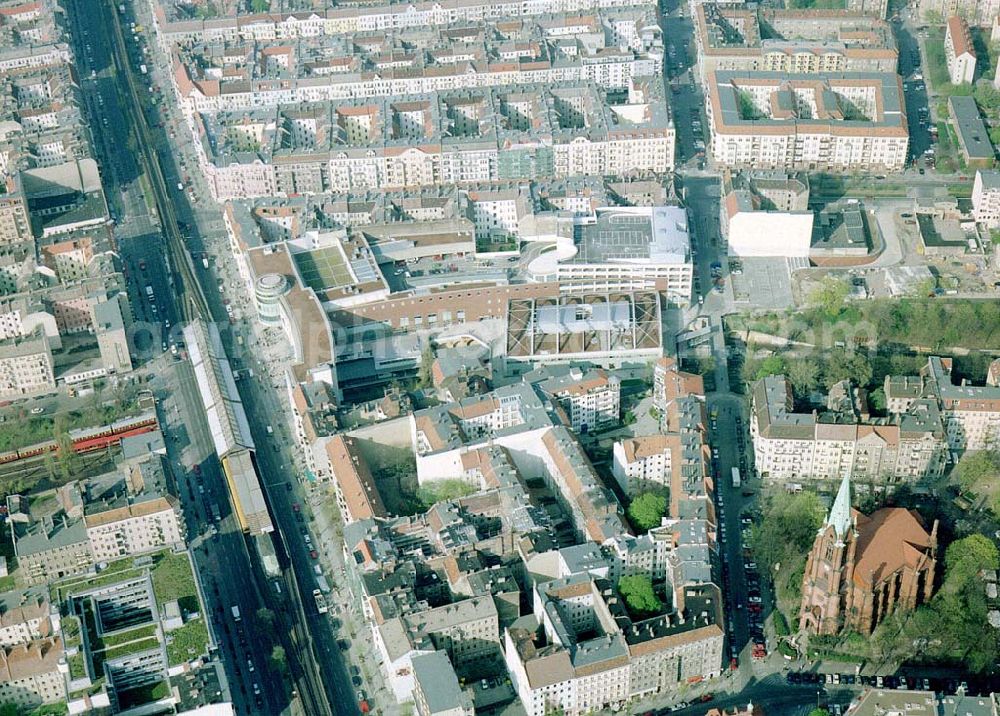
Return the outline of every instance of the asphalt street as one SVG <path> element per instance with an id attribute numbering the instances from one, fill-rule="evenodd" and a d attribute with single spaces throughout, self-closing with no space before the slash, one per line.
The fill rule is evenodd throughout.
<path id="1" fill-rule="evenodd" d="M 90 121 L 98 160 L 109 203 L 117 220 L 115 231 L 116 246 L 129 287 L 129 295 L 135 319 L 143 324 L 144 329 L 134 333 L 140 360 L 151 358 L 165 349 L 169 327 L 178 323 L 173 303 L 173 278 L 162 249 L 163 244 L 155 217 L 151 216 L 141 186 L 140 171 L 130 146 L 130 124 L 123 108 L 125 100 L 119 93 L 111 52 L 112 42 L 106 24 L 100 21 L 100 12 L 71 12 L 76 55 L 81 61 L 81 86 Z M 145 286 L 152 287 L 153 297 L 149 297 Z"/>
<path id="2" fill-rule="evenodd" d="M 293 502 L 304 503 L 292 452 L 292 442 L 283 431 L 281 416 L 288 413 L 278 402 L 278 385 L 261 379 L 277 370 L 258 361 L 253 379 L 244 369 L 240 388 L 258 447 L 257 460 L 280 535 L 279 540 L 291 563 L 280 596 L 275 592 L 266 595 L 268 603 L 279 605 L 279 619 L 288 619 L 294 628 L 290 636 L 294 650 L 302 657 L 303 668 L 310 672 L 309 687 L 325 689 L 326 699 L 340 714 L 357 712 L 357 700 L 332 627 L 332 620 L 317 613 L 312 597 L 314 587 L 313 564 L 291 506 Z M 170 99 L 158 105 L 164 110 L 149 116 L 154 126 L 159 125 L 154 137 L 162 171 L 188 249 L 197 260 L 193 262 L 212 313 L 224 317 L 232 309 L 228 322 L 220 324 L 224 340 L 236 366 L 248 369 L 268 348 L 258 343 L 255 322 L 244 313 L 250 304 L 231 257 L 218 206 L 211 201 L 190 149 L 190 137 Z M 160 70 L 167 62 L 161 55 L 148 62 L 152 87 L 151 98 L 163 96 L 158 88 L 170 88 Z M 235 646 L 226 666 L 246 678 L 244 650 Z M 149 26 L 146 6 L 136 6 L 135 23 Z M 220 566 L 227 564 L 226 552 L 211 560 Z M 279 439 L 271 440 L 266 427 L 273 424 Z M 206 270 L 199 257 L 208 256 L 210 264 Z M 266 700 L 262 712 L 274 713 Z M 148 45 L 149 53 L 159 53 L 155 45 Z M 136 62 L 140 49 L 130 49 Z M 250 583 L 236 586 L 244 592 Z M 176 189 L 177 182 L 182 182 L 183 190 Z M 215 542 L 206 545 L 212 553 Z M 221 585 L 223 591 L 233 585 Z M 261 687 L 270 692 L 263 681 Z"/>
<path id="3" fill-rule="evenodd" d="M 269 659 L 277 635 L 255 626 L 257 609 L 276 606 L 275 594 L 264 593 L 251 565 L 244 537 L 236 523 L 189 364 L 173 360 L 167 348 L 180 334 L 178 302 L 182 292 L 164 250 L 166 245 L 149 191 L 149 181 L 136 160 L 135 141 L 121 79 L 109 50 L 114 46 L 105 14 L 71 5 L 72 22 L 86 105 L 89 111 L 102 174 L 116 223 L 117 250 L 129 283 L 131 301 L 139 329 L 134 336 L 140 360 L 149 361 L 157 376 L 152 386 L 159 398 L 170 460 L 184 507 L 191 541 L 233 699 L 239 713 L 280 713 L 289 706 L 284 678 L 272 666 Z M 180 200 L 172 206 L 190 228 L 197 226 L 196 217 Z M 233 620 L 231 609 L 235 604 L 244 618 L 238 623 Z M 218 216 L 205 226 L 216 231 L 221 223 Z M 213 520 L 212 505 L 220 511 L 220 521 Z M 138 62 L 138 42 L 130 61 Z"/>
<path id="4" fill-rule="evenodd" d="M 273 610 L 280 601 L 277 594 L 261 595 L 249 559 L 244 537 L 232 509 L 190 363 L 179 361 L 165 366 L 154 382 L 155 393 L 159 396 L 170 460 L 184 508 L 189 530 L 188 538 L 195 555 L 212 619 L 215 638 L 221 649 L 234 702 L 242 713 L 279 713 L 286 705 L 283 677 L 272 668 L 269 659 L 276 638 L 256 618 L 257 609 L 265 607 Z M 233 605 L 239 608 L 242 620 L 235 622 L 231 612 Z M 218 510 L 220 520 L 213 520 L 213 506 Z"/>
<path id="5" fill-rule="evenodd" d="M 134 155 L 135 141 L 120 78 L 115 75 L 106 13 L 72 11 L 83 93 L 91 118 L 100 164 L 117 224 L 118 247 L 137 319 L 144 323 L 149 335 L 136 341 L 158 375 L 152 385 L 159 396 L 171 465 L 175 473 L 226 674 L 239 713 L 279 714 L 288 704 L 286 686 L 267 658 L 276 639 L 258 626 L 255 612 L 265 605 L 296 626 L 291 636 L 307 670 L 316 669 L 327 700 L 337 714 L 357 714 L 358 695 L 338 641 L 338 617 L 318 614 L 311 597 L 315 585 L 314 560 L 303 536 L 310 527 L 309 497 L 284 420 L 287 410 L 279 377 L 280 351 L 245 312 L 250 308 L 230 255 L 218 206 L 211 201 L 191 152 L 190 137 L 160 69 L 166 61 L 155 46 L 129 40 L 132 67 L 143 61 L 152 71 L 140 78 L 156 106 L 146 105 L 167 190 L 212 313 L 221 317 L 233 312 L 223 336 L 238 368 L 256 368 L 252 378 L 245 372 L 239 386 L 258 446 L 257 458 L 284 552 L 290 564 L 285 579 L 264 586 L 254 573 L 244 538 L 235 521 L 189 364 L 173 360 L 168 347 L 179 328 L 180 281 L 170 264 L 147 182 Z M 722 541 L 728 572 L 728 607 L 733 615 L 729 642 L 740 656 L 740 670 L 726 679 L 740 695 L 714 701 L 711 706 L 738 705 L 750 698 L 783 714 L 816 705 L 816 687 L 788 687 L 776 673 L 774 661 L 755 669 L 747 649 L 749 634 L 745 608 L 747 594 L 739 522 L 745 496 L 729 484 L 730 467 L 739 466 L 746 423 L 741 398 L 729 392 L 721 316 L 732 310 L 731 292 L 712 291 L 711 262 L 725 259 L 718 232 L 718 176 L 703 168 L 706 128 L 702 96 L 693 67 L 694 49 L 691 22 L 675 6 L 664 19 L 667 83 L 678 133 L 678 184 L 690 212 L 697 259 L 697 301 L 681 316 L 684 322 L 700 315 L 708 317 L 714 329 L 712 349 L 718 363 L 717 391 L 709 397 L 709 406 L 719 410 L 712 437 L 718 452 L 719 517 L 726 534 Z M 344 617 L 351 606 L 350 591 L 344 588 L 338 552 L 320 555 L 339 584 L 334 595 Z M 918 113 L 927 100 L 916 81 L 906 94 L 909 112 Z M 901 35 L 901 65 L 906 77 L 912 74 L 910 44 L 915 38 Z M 930 141 L 926 130 L 916 130 L 913 148 L 918 153 Z M 148 7 L 140 6 L 135 21 L 149 27 Z M 681 713 L 703 713 L 708 706 L 700 704 Z M 238 605 L 243 619 L 235 623 L 231 606 Z M 218 504 L 222 519 L 214 521 L 211 506 Z M 204 269 L 199 257 L 209 256 L 210 268 Z"/>

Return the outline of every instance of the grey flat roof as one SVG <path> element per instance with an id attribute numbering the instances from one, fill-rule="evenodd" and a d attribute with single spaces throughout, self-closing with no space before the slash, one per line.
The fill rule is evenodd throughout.
<path id="1" fill-rule="evenodd" d="M 710 79 L 716 86 L 721 117 L 714 119 L 717 125 L 721 119 L 723 126 L 768 126 L 777 127 L 801 124 L 808 126 L 844 126 L 882 128 L 905 128 L 905 114 L 901 88 L 897 75 L 890 73 L 868 72 L 818 73 L 788 75 L 781 72 L 741 70 L 716 70 Z M 820 92 L 826 102 L 834 101 L 836 87 L 840 84 L 855 85 L 859 82 L 867 82 L 877 85 L 881 101 L 881 117 L 865 119 L 804 118 L 774 119 L 769 117 L 758 119 L 742 119 L 737 90 L 741 83 L 773 83 L 776 92 L 795 86 L 803 86 L 820 83 L 815 89 Z"/>
<path id="2" fill-rule="evenodd" d="M 993 159 L 995 155 L 994 148 L 989 138 L 987 129 L 980 115 L 975 99 L 970 96 L 952 96 L 949 101 L 952 114 L 961 145 L 970 159 Z"/>
<path id="3" fill-rule="evenodd" d="M 1000 172 L 991 170 L 981 170 L 977 173 L 981 176 L 981 181 L 984 189 L 995 189 L 1000 188 Z"/>
<path id="4" fill-rule="evenodd" d="M 541 306 L 536 309 L 538 327 L 544 332 L 552 334 L 571 333 L 580 333 L 588 331 L 621 329 L 628 330 L 633 323 L 628 302 L 615 302 L 613 303 L 577 304 L 553 306 Z"/>
<path id="5" fill-rule="evenodd" d="M 569 263 L 602 264 L 609 262 L 642 260 L 657 263 L 684 263 L 690 255 L 690 237 L 688 232 L 686 209 L 674 206 L 661 206 L 650 208 L 625 207 L 618 209 L 598 209 L 596 220 L 591 223 L 582 223 L 575 226 L 578 253 Z"/>
<path id="6" fill-rule="evenodd" d="M 444 651 L 435 651 L 430 653 L 414 656 L 411 661 L 415 677 L 420 686 L 428 707 L 430 715 L 462 707 L 462 692 L 453 667 Z"/>
<path id="7" fill-rule="evenodd" d="M 32 525 L 29 532 L 23 536 L 18 537 L 16 541 L 16 553 L 20 557 L 89 542 L 85 522 L 81 519 L 70 521 L 67 517 L 65 521 L 59 516 L 51 526 L 38 522 Z"/>

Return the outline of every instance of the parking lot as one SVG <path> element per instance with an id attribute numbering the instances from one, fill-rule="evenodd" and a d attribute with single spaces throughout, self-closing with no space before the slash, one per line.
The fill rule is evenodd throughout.
<path id="1" fill-rule="evenodd" d="M 733 299 L 736 304 L 751 304 L 758 309 L 786 309 L 793 305 L 793 297 L 791 285 L 791 268 L 789 259 L 773 257 L 744 257 L 737 262 L 740 273 L 735 273 L 731 266 L 730 271 Z M 803 266 L 809 265 L 807 261 Z"/>

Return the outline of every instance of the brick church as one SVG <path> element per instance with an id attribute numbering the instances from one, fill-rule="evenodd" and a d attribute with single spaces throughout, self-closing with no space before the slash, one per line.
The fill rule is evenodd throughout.
<path id="1" fill-rule="evenodd" d="M 845 477 L 828 517 L 817 535 L 805 567 L 800 615 L 800 630 L 816 634 L 835 634 L 847 630 L 869 635 L 895 608 L 913 610 L 932 596 L 937 558 L 937 520 L 929 532 L 917 511 L 900 508 L 883 508 L 867 516 L 851 508 L 850 481 Z"/>

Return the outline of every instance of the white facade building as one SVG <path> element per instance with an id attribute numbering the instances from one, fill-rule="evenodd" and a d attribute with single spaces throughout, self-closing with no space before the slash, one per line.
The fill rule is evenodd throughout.
<path id="1" fill-rule="evenodd" d="M 948 18 L 944 46 L 948 70 L 951 83 L 957 85 L 966 83 L 971 84 L 975 78 L 977 60 L 968 24 L 962 17 L 956 15 Z"/>
<path id="2" fill-rule="evenodd" d="M 779 72 L 725 71 L 718 70 L 709 74 L 707 112 L 712 131 L 711 156 L 717 164 L 728 167 L 846 171 L 877 168 L 887 171 L 900 171 L 905 167 L 909 140 L 901 80 L 894 74 L 857 72 L 789 75 Z"/>
<path id="3" fill-rule="evenodd" d="M 681 440 L 680 435 L 658 435 L 654 436 L 643 436 L 616 441 L 613 446 L 613 456 L 612 473 L 624 492 L 629 495 L 634 495 L 644 487 L 654 485 L 669 488 L 673 471 L 680 468 Z"/>
<path id="4" fill-rule="evenodd" d="M 184 542 L 184 525 L 176 499 L 171 495 L 138 502 L 114 509 L 86 515 L 84 519 L 95 562 L 112 561 L 125 556 L 141 554 Z"/>
<path id="5" fill-rule="evenodd" d="M 690 302 L 693 277 L 693 260 L 686 209 L 675 206 L 653 207 L 619 207 L 599 208 L 593 215 L 573 218 L 570 235 L 560 235 L 553 250 L 542 253 L 528 265 L 528 275 L 532 280 L 570 282 L 590 290 L 638 290 L 655 288 L 660 282 L 671 301 Z"/>
<path id="6" fill-rule="evenodd" d="M 786 212 L 759 210 L 734 193 L 727 197 L 724 210 L 729 212 L 727 242 L 729 255 L 739 257 L 775 256 L 794 257 L 809 257 L 814 217 L 811 211 Z"/>
<path id="7" fill-rule="evenodd" d="M 1000 172 L 979 170 L 976 174 L 972 193 L 973 215 L 977 222 L 984 224 L 988 228 L 993 229 L 1000 228 Z"/>

